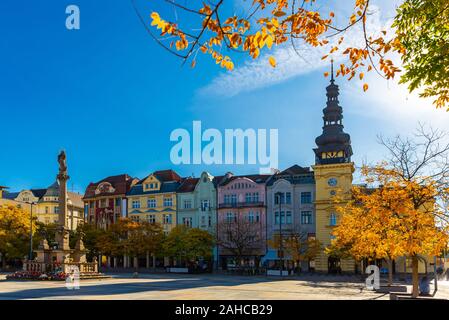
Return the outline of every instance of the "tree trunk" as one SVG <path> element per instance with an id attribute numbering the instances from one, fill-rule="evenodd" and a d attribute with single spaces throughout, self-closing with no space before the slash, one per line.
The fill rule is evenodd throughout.
<path id="1" fill-rule="evenodd" d="M 137 271 L 139 267 L 138 262 L 138 257 L 136 256 L 134 256 L 133 262 L 135 270 Z"/>
<path id="2" fill-rule="evenodd" d="M 156 256 L 154 255 L 152 256 L 153 264 L 153 269 L 157 268 L 156 267 Z"/>
<path id="3" fill-rule="evenodd" d="M 2 270 L 5 270 L 6 268 L 6 255 L 2 253 L 0 254 L 2 261 Z"/>
<path id="4" fill-rule="evenodd" d="M 392 286 L 393 282 L 393 263 L 392 259 L 387 259 L 388 269 L 388 285 L 391 286 Z"/>
<path id="5" fill-rule="evenodd" d="M 146 268 L 149 269 L 150 265 L 150 260 L 149 253 L 147 250 L 146 255 Z"/>
<path id="6" fill-rule="evenodd" d="M 416 255 L 412 257 L 412 296 L 413 298 L 417 298 L 419 294 L 419 283 L 418 264 L 418 258 Z"/>

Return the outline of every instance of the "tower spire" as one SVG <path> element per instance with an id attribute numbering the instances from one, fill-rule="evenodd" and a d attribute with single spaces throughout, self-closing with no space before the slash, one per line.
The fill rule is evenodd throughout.
<path id="1" fill-rule="evenodd" d="M 330 83 L 326 88 L 326 93 L 327 99 L 326 106 L 323 110 L 323 132 L 315 141 L 318 147 L 314 149 L 316 156 L 316 164 L 330 164 L 350 162 L 352 154 L 350 135 L 343 131 L 343 110 L 339 103 L 339 88 L 337 84 L 335 84 L 333 63 L 332 59 L 331 66 L 331 71 L 332 75 Z"/>

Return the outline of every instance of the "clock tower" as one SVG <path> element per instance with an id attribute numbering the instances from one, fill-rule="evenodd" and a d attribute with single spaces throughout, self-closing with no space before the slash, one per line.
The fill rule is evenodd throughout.
<path id="1" fill-rule="evenodd" d="M 333 71 L 333 63 L 332 61 L 330 85 L 326 88 L 327 92 L 327 104 L 323 111 L 323 131 L 321 135 L 317 137 L 315 141 L 317 146 L 314 150 L 315 154 L 315 165 L 313 166 L 316 184 L 316 195 L 315 199 L 316 217 L 316 238 L 326 247 L 331 244 L 332 234 L 332 229 L 338 224 L 339 220 L 335 207 L 333 197 L 338 194 L 344 198 L 350 197 L 354 167 L 354 163 L 351 161 L 352 151 L 350 135 L 344 132 L 343 119 L 343 110 L 339 103 L 339 87 L 335 83 Z M 328 256 L 323 253 L 317 257 L 315 262 L 316 270 L 322 272 L 354 272 L 355 263 L 351 260 L 342 260 L 337 257 Z"/>

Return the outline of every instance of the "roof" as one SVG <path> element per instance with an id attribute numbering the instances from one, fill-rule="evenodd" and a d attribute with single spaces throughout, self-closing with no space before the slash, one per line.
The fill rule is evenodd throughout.
<path id="1" fill-rule="evenodd" d="M 131 187 L 129 191 L 125 194 L 128 196 L 143 195 L 157 194 L 164 193 L 176 192 L 179 186 L 180 186 L 180 182 L 174 181 L 169 181 L 167 182 L 162 182 L 161 184 L 161 188 L 158 190 L 145 191 L 144 192 L 142 183 L 139 183 Z"/>
<path id="2" fill-rule="evenodd" d="M 177 192 L 181 193 L 188 192 L 192 192 L 194 191 L 196 186 L 199 181 L 199 178 L 190 178 L 190 177 L 184 179 L 181 184 L 177 190 Z"/>
<path id="3" fill-rule="evenodd" d="M 30 191 L 32 192 L 34 196 L 38 198 L 42 198 L 45 194 L 47 190 L 48 189 L 31 189 Z"/>
<path id="4" fill-rule="evenodd" d="M 310 168 L 305 168 L 295 164 L 295 165 L 292 166 L 279 173 L 281 175 L 285 175 L 289 174 L 290 175 L 301 174 L 310 173 Z"/>
<path id="5" fill-rule="evenodd" d="M 68 196 L 68 197 L 72 203 L 72 206 L 76 207 L 80 207 L 83 208 L 84 206 L 83 200 L 83 195 L 82 195 L 78 193 L 71 192 L 67 192 Z"/>
<path id="6" fill-rule="evenodd" d="M 168 170 L 164 170 L 156 171 L 152 174 L 157 177 L 158 180 L 162 182 L 167 181 L 181 181 L 182 179 L 176 172 L 170 169 Z"/>
<path id="7" fill-rule="evenodd" d="M 19 194 L 19 192 L 9 192 L 5 191 L 4 193 L 3 191 L 2 197 L 3 199 L 7 199 L 12 200 L 16 198 Z"/>
<path id="8" fill-rule="evenodd" d="M 48 196 L 55 197 L 59 196 L 59 182 L 57 181 L 52 184 L 52 185 L 48 187 L 44 195 L 44 196 Z"/>
<path id="9" fill-rule="evenodd" d="M 218 185 L 221 186 L 227 185 L 229 183 L 237 179 L 244 178 L 251 180 L 256 183 L 261 184 L 259 183 L 264 183 L 273 175 L 263 175 L 259 174 L 251 175 L 244 175 L 236 176 L 227 174 L 219 183 Z"/>
<path id="10" fill-rule="evenodd" d="M 315 184 L 314 172 L 308 168 L 302 167 L 298 165 L 294 165 L 286 169 L 281 172 L 274 174 L 271 179 L 267 182 L 267 186 L 271 186 L 278 180 L 283 179 L 288 181 L 293 184 Z"/>
<path id="11" fill-rule="evenodd" d="M 113 195 L 125 195 L 129 190 L 132 184 L 136 180 L 127 174 L 120 174 L 122 175 L 110 176 L 105 178 L 95 183 L 90 183 L 87 187 L 83 198 L 85 199 L 94 198 L 106 195 L 110 196 Z M 106 192 L 95 194 L 96 189 L 100 184 L 105 182 L 110 183 L 115 190 L 112 192 Z"/>

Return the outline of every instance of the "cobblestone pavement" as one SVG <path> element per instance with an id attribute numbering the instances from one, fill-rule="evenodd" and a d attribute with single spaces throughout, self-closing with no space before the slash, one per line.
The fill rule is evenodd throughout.
<path id="1" fill-rule="evenodd" d="M 128 299 L 136 300 L 141 299 L 155 300 L 160 299 L 209 299 L 240 300 L 245 299 L 252 300 L 275 299 L 304 299 L 308 300 L 325 299 L 337 300 L 342 299 L 360 300 L 373 299 L 389 299 L 389 295 L 367 291 L 360 277 L 350 276 L 307 276 L 280 280 L 272 277 L 248 277 L 221 275 L 193 275 L 139 274 L 139 278 L 134 278 L 129 274 L 118 274 L 109 279 L 95 280 L 82 280 L 80 290 L 67 290 L 64 282 L 48 281 L 5 281 L 5 275 L 0 275 L 0 300 L 9 299 Z M 436 297 L 449 299 L 449 282 L 440 282 Z"/>

